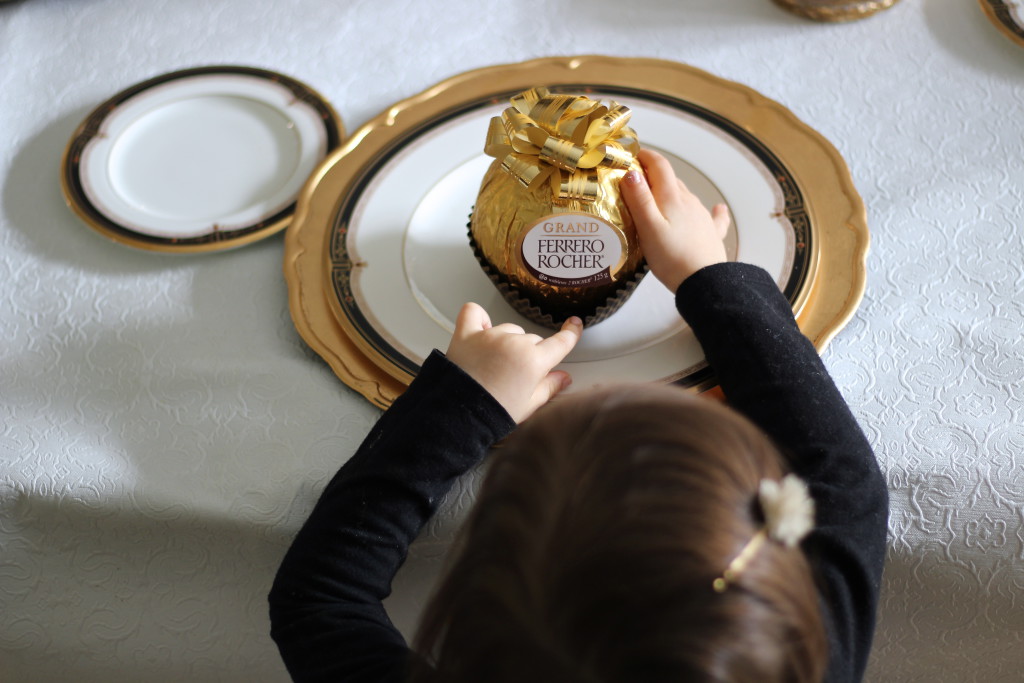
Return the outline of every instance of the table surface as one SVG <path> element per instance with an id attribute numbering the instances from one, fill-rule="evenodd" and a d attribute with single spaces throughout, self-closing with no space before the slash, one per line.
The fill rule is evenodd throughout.
<path id="1" fill-rule="evenodd" d="M 351 131 L 395 102 L 467 69 L 555 55 L 603 54 L 674 59 L 745 84 L 788 107 L 840 149 L 867 207 L 872 236 L 866 296 L 853 319 L 825 351 L 825 360 L 876 449 L 892 493 L 889 560 L 869 681 L 1017 681 L 1024 666 L 1024 341 L 1024 134 L 1024 50 L 997 31 L 974 0 L 907 0 L 867 20 L 831 26 L 792 16 L 767 0 L 450 2 L 277 0 L 23 0 L 0 5 L 0 541 L 0 668 L 16 681 L 283 681 L 288 678 L 268 634 L 266 597 L 276 565 L 327 479 L 354 450 L 380 412 L 341 383 L 295 332 L 288 312 L 281 236 L 230 252 L 188 256 L 147 253 L 109 242 L 83 225 L 64 204 L 57 181 L 61 154 L 76 125 L 102 100 L 134 83 L 171 70 L 206 64 L 242 64 L 280 71 L 310 84 L 332 102 Z M 473 498 L 475 475 L 460 483 L 414 549 L 388 603 L 396 622 L 408 634 L 458 521 Z"/>

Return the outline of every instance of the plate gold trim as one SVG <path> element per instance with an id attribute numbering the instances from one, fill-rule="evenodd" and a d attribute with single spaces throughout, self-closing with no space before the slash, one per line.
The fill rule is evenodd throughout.
<path id="1" fill-rule="evenodd" d="M 1024 27 L 1014 19 L 1010 5 L 1004 0 L 978 0 L 981 7 L 989 19 L 996 27 L 1002 33 L 1015 43 L 1024 47 Z M 1019 11 L 1024 12 L 1024 6 Z"/>
<path id="2" fill-rule="evenodd" d="M 343 381 L 378 406 L 388 406 L 406 386 L 382 368 L 387 359 L 380 358 L 334 315 L 328 261 L 333 222 L 351 187 L 361 184 L 378 156 L 389 143 L 413 133 L 424 122 L 438 119 L 467 101 L 542 85 L 591 83 L 596 87 L 623 87 L 678 98 L 712 111 L 749 132 L 786 165 L 803 192 L 812 226 L 821 226 L 815 235 L 816 255 L 808 281 L 794 305 L 801 328 L 820 351 L 851 317 L 863 295 L 869 237 L 864 205 L 853 185 L 848 168 L 834 146 L 781 105 L 743 85 L 722 79 L 688 65 L 656 59 L 583 56 L 544 58 L 516 64 L 487 67 L 455 76 L 395 105 L 365 124 L 324 160 L 299 193 L 295 217 L 286 235 L 284 266 L 293 321 L 301 335 Z"/>
<path id="3" fill-rule="evenodd" d="M 233 65 L 216 65 L 185 69 L 160 75 L 136 84 L 119 92 L 95 108 L 75 130 L 62 155 L 60 182 L 65 201 L 74 213 L 91 228 L 114 241 L 129 246 L 151 251 L 181 253 L 211 252 L 239 247 L 259 240 L 281 231 L 290 223 L 295 207 L 294 202 L 253 224 L 231 230 L 214 230 L 198 237 L 172 238 L 149 235 L 121 224 L 105 213 L 90 200 L 84 187 L 81 172 L 82 157 L 89 143 L 100 135 L 106 119 L 121 105 L 150 89 L 185 79 L 213 75 L 242 76 L 265 80 L 284 87 L 298 101 L 311 108 L 322 122 L 326 141 L 325 156 L 338 147 L 345 135 L 343 122 L 335 110 L 318 92 L 294 78 L 269 70 Z"/>
<path id="4" fill-rule="evenodd" d="M 829 22 L 845 22 L 865 18 L 893 6 L 898 0 L 864 0 L 857 2 L 843 2 L 823 3 L 812 0 L 775 0 L 776 4 L 794 13 L 816 21 Z"/>

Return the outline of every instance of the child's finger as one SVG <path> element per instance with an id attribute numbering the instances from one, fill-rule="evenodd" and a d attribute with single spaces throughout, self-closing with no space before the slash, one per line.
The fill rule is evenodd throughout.
<path id="1" fill-rule="evenodd" d="M 717 204 L 711 209 L 712 219 L 720 239 L 724 239 L 731 223 L 731 214 L 728 208 L 725 204 Z"/>
<path id="2" fill-rule="evenodd" d="M 679 199 L 681 189 L 685 190 L 684 196 L 689 193 L 685 186 L 677 177 L 673 168 L 667 158 L 660 154 L 651 150 L 645 149 L 639 153 L 638 157 L 646 172 L 653 196 L 659 206 L 664 207 Z"/>
<path id="3" fill-rule="evenodd" d="M 531 399 L 531 405 L 534 410 L 545 404 L 562 391 L 571 385 L 572 379 L 568 372 L 557 370 L 559 371 L 552 371 L 542 379 L 536 388 Z"/>
<path id="4" fill-rule="evenodd" d="M 525 330 L 522 326 L 512 323 L 501 323 L 493 328 L 495 331 L 507 334 L 515 334 L 524 335 L 526 334 Z"/>
<path id="5" fill-rule="evenodd" d="M 665 220 L 646 181 L 641 173 L 635 170 L 631 170 L 625 175 L 620 183 L 620 190 L 636 225 L 644 227 L 655 225 Z"/>
<path id="6" fill-rule="evenodd" d="M 463 305 L 457 317 L 455 328 L 455 336 L 463 337 L 467 335 L 487 329 L 491 327 L 491 322 L 488 314 L 484 308 L 473 302 L 468 302 Z"/>
<path id="7" fill-rule="evenodd" d="M 583 328 L 582 321 L 577 316 L 573 316 L 564 322 L 560 330 L 547 338 L 540 341 L 537 346 L 543 353 L 544 360 L 550 367 L 554 367 L 568 355 L 577 344 L 581 336 Z"/>

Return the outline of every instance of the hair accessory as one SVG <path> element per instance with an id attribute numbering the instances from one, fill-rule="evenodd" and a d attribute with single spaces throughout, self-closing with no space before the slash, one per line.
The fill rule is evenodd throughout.
<path id="1" fill-rule="evenodd" d="M 734 583 L 767 539 L 773 540 L 788 548 L 795 547 L 813 527 L 814 503 L 804 482 L 794 475 L 788 474 L 780 481 L 764 479 L 759 483 L 758 500 L 765 518 L 765 524 L 751 539 L 731 562 L 721 576 L 714 580 L 713 587 L 716 592 L 724 592 L 730 584 Z"/>

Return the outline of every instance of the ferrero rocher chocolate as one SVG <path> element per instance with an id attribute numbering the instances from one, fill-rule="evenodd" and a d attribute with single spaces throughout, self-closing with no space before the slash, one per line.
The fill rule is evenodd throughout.
<path id="1" fill-rule="evenodd" d="M 483 178 L 470 223 L 470 240 L 479 263 L 507 300 L 523 316 L 547 327 L 557 327 L 567 318 L 576 314 L 589 326 L 607 318 L 625 302 L 646 271 L 633 222 L 618 190 L 618 182 L 630 168 L 641 169 L 634 156 L 640 147 L 633 130 L 627 126 L 630 110 L 613 102 L 609 107 L 587 97 L 550 93 L 546 88 L 534 88 L 511 98 L 511 106 L 491 121 L 484 152 L 495 158 Z"/>

